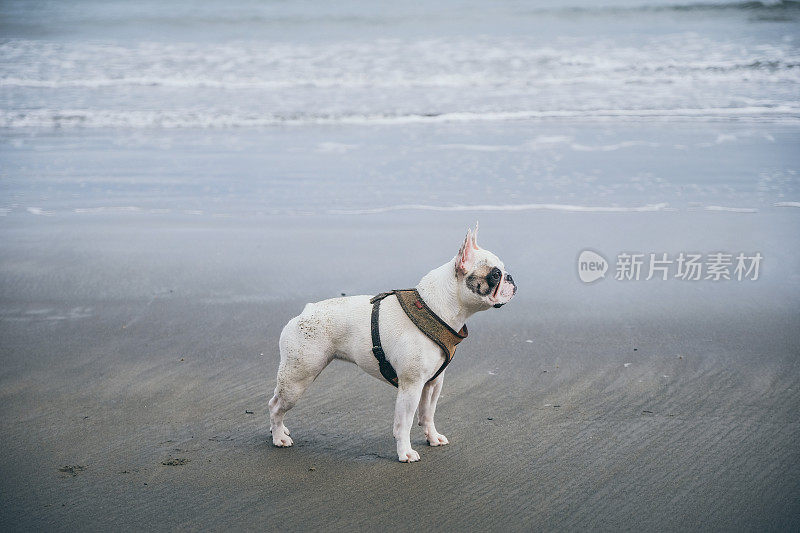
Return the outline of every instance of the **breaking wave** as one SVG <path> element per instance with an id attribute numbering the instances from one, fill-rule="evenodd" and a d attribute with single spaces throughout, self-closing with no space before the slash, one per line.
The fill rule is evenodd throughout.
<path id="1" fill-rule="evenodd" d="M 60 110 L 10 111 L 0 110 L 0 128 L 163 128 L 167 129 L 190 128 L 220 128 L 319 125 L 367 125 L 384 126 L 426 123 L 440 123 L 494 121 L 567 119 L 600 121 L 607 120 L 631 120 L 676 119 L 709 121 L 726 120 L 777 122 L 795 124 L 800 122 L 800 106 L 783 105 L 770 107 L 649 109 L 605 109 L 493 112 L 457 112 L 436 114 L 366 115 L 361 114 L 277 115 L 260 115 L 230 112 L 191 112 L 84 110 Z"/>

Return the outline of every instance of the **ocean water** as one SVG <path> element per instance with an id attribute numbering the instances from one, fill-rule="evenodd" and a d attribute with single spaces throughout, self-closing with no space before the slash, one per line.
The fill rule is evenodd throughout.
<path id="1" fill-rule="evenodd" d="M 78 0 L 71 2 L 5 0 L 0 6 L 0 214 L 85 213 L 114 209 L 129 213 L 177 212 L 228 215 L 275 213 L 353 213 L 397 209 L 615 209 L 728 208 L 745 212 L 797 203 L 800 131 L 800 2 L 540 1 L 403 3 L 210 1 L 180 2 Z"/>

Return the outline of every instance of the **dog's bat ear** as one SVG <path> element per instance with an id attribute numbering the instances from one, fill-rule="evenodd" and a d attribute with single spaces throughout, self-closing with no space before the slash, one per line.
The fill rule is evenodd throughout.
<path id="1" fill-rule="evenodd" d="M 464 242 L 463 242 L 455 259 L 456 273 L 465 273 L 471 269 L 474 259 L 474 252 L 475 248 L 473 248 L 474 238 L 471 230 L 468 228 Z"/>
<path id="2" fill-rule="evenodd" d="M 471 243 L 474 250 L 479 250 L 480 248 L 477 243 L 477 237 L 478 229 L 479 225 L 477 220 L 476 223 L 475 229 L 472 235 L 472 243 Z"/>

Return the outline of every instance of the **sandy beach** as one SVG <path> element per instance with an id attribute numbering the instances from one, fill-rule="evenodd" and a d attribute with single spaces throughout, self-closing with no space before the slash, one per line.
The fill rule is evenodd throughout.
<path id="1" fill-rule="evenodd" d="M 403 2 L 74 0 L 66 2 L 0 1 L 0 531 L 800 531 L 800 144 L 800 3 L 787 1 L 573 0 Z M 343 362 L 330 364 L 286 418 L 295 447 L 272 447 L 267 406 L 275 384 L 280 329 L 310 301 L 413 287 L 425 273 L 452 259 L 474 222 L 480 221 L 479 244 L 500 256 L 520 289 L 510 304 L 469 318 L 469 334 L 448 368 L 435 422 L 451 445 L 429 448 L 419 427 L 411 432 L 420 463 L 400 464 L 391 431 L 396 389 Z M 704 269 L 694 277 L 681 270 L 690 256 Z M 623 265 L 635 258 L 644 262 L 637 280 Z"/>
<path id="2" fill-rule="evenodd" d="M 236 221 L 161 219 L 147 225 L 125 216 L 57 220 L 53 217 L 8 218 L 3 222 L 2 391 L 4 529 L 174 529 L 363 530 L 438 528 L 476 529 L 794 530 L 798 525 L 798 325 L 797 248 L 784 249 L 798 224 L 794 210 L 746 215 L 749 238 L 738 227 L 742 214 L 694 213 L 636 214 L 639 228 L 657 249 L 681 234 L 686 246 L 757 245 L 770 262 L 770 275 L 750 284 L 603 282 L 585 287 L 578 282 L 573 257 L 563 257 L 574 240 L 608 249 L 625 241 L 629 215 L 584 213 L 482 213 L 482 243 L 504 256 L 521 288 L 509 306 L 477 315 L 448 373 L 436 423 L 453 444 L 440 449 L 428 448 L 418 427 L 411 437 L 423 460 L 411 465 L 397 463 L 391 431 L 394 389 L 345 363 L 330 365 L 286 419 L 297 445 L 287 450 L 271 447 L 266 406 L 274 385 L 279 329 L 308 300 L 408 285 L 428 267 L 447 260 L 447 246 L 460 235 L 465 218 L 426 213 L 265 220 L 271 231 Z M 316 257 L 330 257 L 320 275 Z"/>

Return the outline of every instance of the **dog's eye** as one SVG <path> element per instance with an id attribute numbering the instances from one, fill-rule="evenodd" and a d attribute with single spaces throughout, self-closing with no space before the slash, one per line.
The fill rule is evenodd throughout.
<path id="1" fill-rule="evenodd" d="M 495 282 L 499 281 L 502 276 L 502 273 L 499 268 L 495 267 L 490 271 L 490 272 L 488 276 L 489 279 Z"/>

